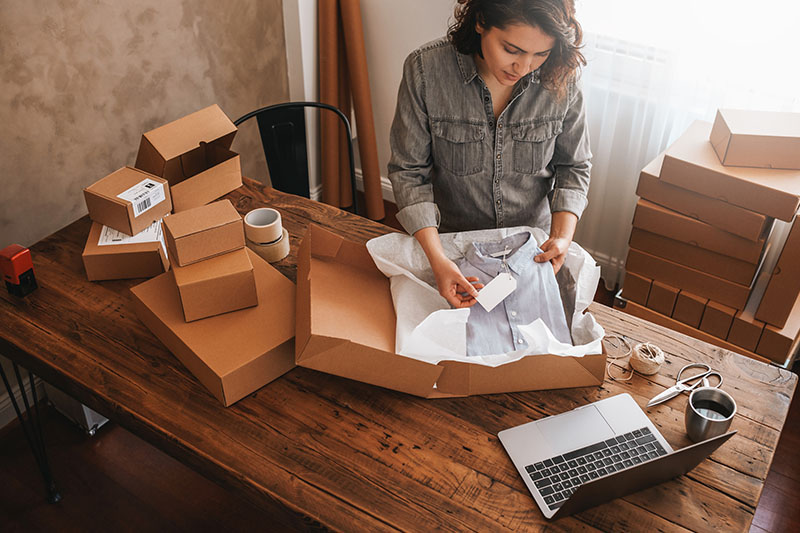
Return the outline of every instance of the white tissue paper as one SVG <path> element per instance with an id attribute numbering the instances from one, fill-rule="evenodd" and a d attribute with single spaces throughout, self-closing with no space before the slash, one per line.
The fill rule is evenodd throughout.
<path id="1" fill-rule="evenodd" d="M 444 360 L 453 360 L 495 367 L 518 360 L 526 356 L 545 354 L 579 357 L 601 353 L 604 331 L 591 314 L 584 312 L 592 301 L 600 278 L 600 268 L 589 253 L 573 242 L 570 246 L 565 263 L 557 276 L 574 345 L 565 344 L 558 341 L 540 318 L 519 328 L 528 344 L 527 348 L 509 353 L 483 356 L 466 357 L 466 326 L 470 309 L 451 309 L 447 301 L 439 295 L 430 266 L 422 248 L 414 238 L 406 234 L 392 233 L 367 241 L 367 248 L 376 265 L 389 279 L 397 319 L 395 351 L 401 355 L 434 364 Z M 547 239 L 547 234 L 539 228 L 515 227 L 445 234 L 440 235 L 445 254 L 454 261 L 462 257 L 473 242 L 495 242 L 514 234 L 529 231 L 540 247 Z"/>

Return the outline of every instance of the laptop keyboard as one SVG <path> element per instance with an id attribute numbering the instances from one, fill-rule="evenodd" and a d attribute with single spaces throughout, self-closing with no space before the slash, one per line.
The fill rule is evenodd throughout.
<path id="1" fill-rule="evenodd" d="M 648 428 L 644 427 L 626 434 L 590 445 L 562 455 L 558 455 L 540 462 L 524 467 L 551 511 L 559 508 L 577 489 L 582 484 L 612 474 L 616 472 L 654 459 L 667 453 Z"/>

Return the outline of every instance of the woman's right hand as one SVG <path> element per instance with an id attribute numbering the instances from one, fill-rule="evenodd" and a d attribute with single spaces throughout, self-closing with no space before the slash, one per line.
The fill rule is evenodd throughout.
<path id="1" fill-rule="evenodd" d="M 483 284 L 478 283 L 478 277 L 465 277 L 458 268 L 454 262 L 443 255 L 432 262 L 431 265 L 437 284 L 440 295 L 446 299 L 454 308 L 465 308 L 470 307 L 475 304 L 479 289 L 483 288 Z"/>

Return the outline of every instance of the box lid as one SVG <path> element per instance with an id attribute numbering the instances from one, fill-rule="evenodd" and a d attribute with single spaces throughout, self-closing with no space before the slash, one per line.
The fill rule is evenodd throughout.
<path id="1" fill-rule="evenodd" d="M 179 239 L 183 237 L 228 224 L 241 222 L 242 218 L 228 199 L 176 213 L 164 219 L 164 223 L 174 239 Z"/>
<path id="2" fill-rule="evenodd" d="M 718 109 L 719 113 L 725 121 L 732 135 L 746 135 L 788 137 L 800 137 L 800 113 L 756 111 L 750 110 Z"/>
<path id="3" fill-rule="evenodd" d="M 131 203 L 116 196 L 146 179 L 150 179 L 159 183 L 165 184 L 168 183 L 164 179 L 139 169 L 128 166 L 125 166 L 113 172 L 89 186 L 85 188 L 85 190 L 103 197 L 113 202 L 123 205 Z"/>
<path id="4" fill-rule="evenodd" d="M 180 156 L 198 147 L 201 142 L 211 143 L 236 132 L 237 128 L 219 107 L 218 105 L 214 104 L 208 107 L 190 114 L 145 133 L 144 136 L 162 156 L 167 161 Z M 229 138 L 232 142 L 233 135 Z M 229 142 L 226 148 L 230 147 Z"/>
<path id="5" fill-rule="evenodd" d="M 215 279 L 225 275 L 232 275 L 249 272 L 254 268 L 250 258 L 251 251 L 245 248 L 241 248 L 231 252 L 226 253 L 185 266 L 173 265 L 175 281 L 178 286 L 183 286 Z"/>

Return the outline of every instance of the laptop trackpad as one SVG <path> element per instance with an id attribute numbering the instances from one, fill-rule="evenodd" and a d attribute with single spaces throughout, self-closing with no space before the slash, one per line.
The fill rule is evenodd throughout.
<path id="1" fill-rule="evenodd" d="M 614 433 L 597 408 L 593 404 L 582 408 L 540 420 L 537 425 L 543 435 L 555 450 L 560 450 L 564 453 L 611 438 Z"/>

